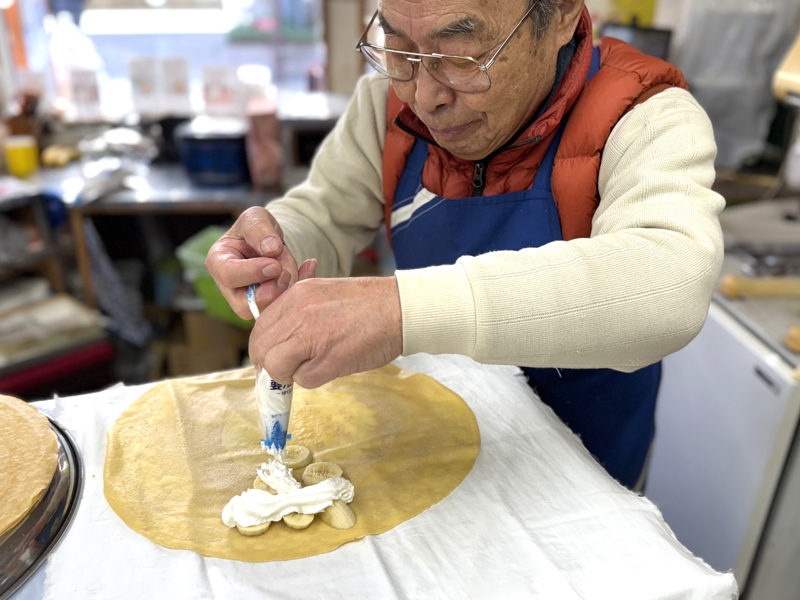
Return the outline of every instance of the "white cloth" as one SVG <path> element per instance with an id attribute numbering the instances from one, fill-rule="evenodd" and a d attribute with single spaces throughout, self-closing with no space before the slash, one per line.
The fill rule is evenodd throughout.
<path id="1" fill-rule="evenodd" d="M 44 600 L 101 598 L 105 600 L 141 598 L 178 600 L 263 598 L 288 599 L 501 599 L 728 600 L 737 596 L 733 574 L 719 574 L 681 547 L 651 502 L 622 488 L 592 459 L 579 441 L 530 390 L 516 367 L 480 365 L 465 357 L 417 355 L 396 360 L 399 367 L 428 374 L 463 397 L 476 416 L 481 432 L 481 448 L 472 472 L 447 498 L 416 517 L 383 534 L 350 543 L 330 553 L 305 559 L 255 564 L 203 557 L 191 551 L 165 549 L 128 529 L 104 499 L 102 477 L 106 431 L 120 413 L 144 391 L 145 387 L 119 388 L 87 396 L 56 400 L 55 419 L 73 434 L 83 454 L 87 474 L 83 499 L 71 529 L 47 563 Z"/>

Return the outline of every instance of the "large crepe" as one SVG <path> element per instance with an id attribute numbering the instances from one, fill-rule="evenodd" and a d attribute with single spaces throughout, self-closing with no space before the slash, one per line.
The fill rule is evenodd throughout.
<path id="1" fill-rule="evenodd" d="M 56 438 L 48 420 L 40 411 L 21 400 L 6 396 L 0 395 L 0 536 L 17 526 L 33 508 L 49 487 L 57 466 L 58 451 Z"/>
<path id="2" fill-rule="evenodd" d="M 194 550 L 202 555 L 255 562 L 294 559 L 328 552 L 348 542 L 387 531 L 445 498 L 469 474 L 481 443 L 477 423 L 470 409 L 459 396 L 425 375 L 406 372 L 390 365 L 377 370 L 341 378 L 313 391 L 295 387 L 290 428 L 291 442 L 309 447 L 316 460 L 337 463 L 356 488 L 352 507 L 358 523 L 349 530 L 336 530 L 316 519 L 308 529 L 298 531 L 276 522 L 263 536 L 245 537 L 221 523 L 221 511 L 230 498 L 249 488 L 265 455 L 260 449 L 258 417 L 254 396 L 254 369 L 165 382 L 153 387 L 126 410 L 109 430 L 104 475 L 105 496 L 113 509 L 129 527 L 162 546 Z"/>

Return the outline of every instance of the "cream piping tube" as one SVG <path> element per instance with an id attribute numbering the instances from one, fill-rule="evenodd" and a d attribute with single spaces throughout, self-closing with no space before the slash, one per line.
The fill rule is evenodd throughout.
<path id="1" fill-rule="evenodd" d="M 278 462 L 283 463 L 284 459 L 286 441 L 292 437 L 287 432 L 291 408 L 293 391 L 293 383 L 284 385 L 273 380 L 263 367 L 256 374 L 255 396 L 260 418 L 262 448 L 272 454 Z M 258 286 L 254 284 L 247 288 L 247 302 L 254 319 L 258 319 L 260 312 L 255 300 L 255 294 Z"/>

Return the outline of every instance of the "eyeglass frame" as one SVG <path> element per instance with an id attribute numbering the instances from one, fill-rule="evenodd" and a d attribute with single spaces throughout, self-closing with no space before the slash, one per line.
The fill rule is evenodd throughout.
<path id="1" fill-rule="evenodd" d="M 428 68 L 423 61 L 424 57 L 434 59 L 448 58 L 466 60 L 472 62 L 477 65 L 480 71 L 486 74 L 489 85 L 486 89 L 476 93 L 482 93 L 491 89 L 492 81 L 487 71 L 494 63 L 501 52 L 508 44 L 538 4 L 538 2 L 534 2 L 529 8 L 523 17 L 514 28 L 487 63 L 483 63 L 473 57 L 467 56 L 436 53 L 419 53 L 396 50 L 367 43 L 367 35 L 381 9 L 377 9 L 364 31 L 359 41 L 355 46 L 355 50 L 363 54 L 371 64 L 370 57 L 362 48 L 367 47 L 392 53 L 404 55 L 411 64 L 412 68 L 410 77 L 405 80 L 391 77 L 388 73 L 385 66 L 381 65 L 386 72 L 385 76 L 397 81 L 406 82 L 411 81 L 414 77 L 420 63 L 427 71 Z M 444 83 L 435 78 L 438 82 L 447 87 L 452 87 Z"/>

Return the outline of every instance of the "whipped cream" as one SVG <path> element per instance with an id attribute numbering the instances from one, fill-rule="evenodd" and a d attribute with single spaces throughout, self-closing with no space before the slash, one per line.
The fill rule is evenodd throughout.
<path id="1" fill-rule="evenodd" d="M 354 485 L 346 479 L 340 477 L 325 480 L 317 484 L 274 495 L 262 490 L 250 489 L 231 499 L 222 511 L 222 522 L 229 527 L 249 527 L 262 524 L 268 521 L 278 521 L 285 515 L 290 513 L 315 514 L 322 511 L 338 499 L 348 503 L 352 502 L 354 495 Z"/>
<path id="2" fill-rule="evenodd" d="M 301 483 L 294 478 L 292 471 L 288 467 L 274 459 L 270 459 L 260 467 L 257 472 L 259 479 L 279 494 L 285 494 L 290 493 L 302 487 Z"/>

